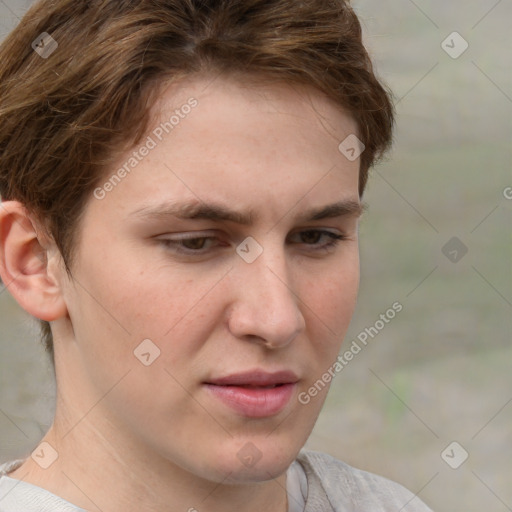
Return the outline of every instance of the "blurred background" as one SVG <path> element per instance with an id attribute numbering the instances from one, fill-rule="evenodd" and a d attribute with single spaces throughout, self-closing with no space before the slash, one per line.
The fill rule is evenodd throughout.
<path id="1" fill-rule="evenodd" d="M 343 347 L 347 347 L 398 300 L 404 309 L 368 340 L 367 345 L 335 378 L 326 404 L 306 447 L 327 452 L 354 466 L 386 476 L 407 486 L 438 512 L 491 510 L 499 512 L 512 510 L 512 328 L 512 38 L 510 30 L 512 2 L 504 0 L 352 0 L 364 26 L 365 40 L 380 76 L 394 92 L 398 115 L 394 151 L 374 170 L 364 199 L 371 205 L 361 224 L 362 279 L 358 307 Z M 0 462 L 27 455 L 38 443 L 52 422 L 55 394 L 53 371 L 38 341 L 38 328 L 0 285 Z M 0 0 L 0 38 L 14 27 L 31 2 L 19 0 Z"/>

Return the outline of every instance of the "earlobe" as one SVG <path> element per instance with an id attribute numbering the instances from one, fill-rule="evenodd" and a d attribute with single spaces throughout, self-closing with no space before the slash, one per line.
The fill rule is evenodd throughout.
<path id="1" fill-rule="evenodd" d="M 0 275 L 4 284 L 23 309 L 33 316 L 42 320 L 53 321 L 67 314 L 67 309 L 62 294 L 61 288 L 54 274 L 49 270 L 48 247 L 42 247 L 42 235 L 37 232 L 35 223 L 22 203 L 15 201 L 0 202 Z"/>

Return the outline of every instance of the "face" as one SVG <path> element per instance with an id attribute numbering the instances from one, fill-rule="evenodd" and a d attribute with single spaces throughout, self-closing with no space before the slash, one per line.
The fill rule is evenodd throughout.
<path id="1" fill-rule="evenodd" d="M 264 481 L 284 472 L 308 438 L 326 396 L 327 383 L 308 401 L 303 397 L 334 363 L 355 306 L 359 277 L 358 232 L 358 160 L 350 161 L 337 150 L 341 141 L 357 130 L 353 120 L 315 92 L 283 85 L 248 87 L 227 79 L 195 79 L 167 88 L 155 108 L 151 132 L 112 167 L 89 202 L 82 219 L 72 279 L 62 287 L 69 318 L 56 323 L 62 335 L 56 337 L 56 360 L 60 400 L 78 415 L 90 409 L 89 397 L 103 397 L 87 415 L 100 434 L 153 464 L 173 465 L 210 481 Z M 61 341 L 72 333 L 72 343 Z"/>

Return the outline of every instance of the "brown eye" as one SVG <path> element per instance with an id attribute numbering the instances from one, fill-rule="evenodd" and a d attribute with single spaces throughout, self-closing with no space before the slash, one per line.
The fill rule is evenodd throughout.
<path id="1" fill-rule="evenodd" d="M 205 245 L 205 241 L 209 239 L 206 237 L 203 237 L 199 238 L 184 239 L 181 241 L 182 245 L 187 249 L 194 250 L 199 250 L 203 249 Z"/>
<path id="2" fill-rule="evenodd" d="M 295 235 L 299 235 L 299 243 L 303 243 L 308 246 L 313 246 L 313 250 L 327 250 L 337 245 L 341 241 L 346 239 L 346 236 L 342 234 L 337 234 L 326 230 L 310 229 L 295 233 Z M 323 239 L 328 239 L 327 243 L 320 244 L 319 242 Z"/>
<path id="3" fill-rule="evenodd" d="M 169 250 L 178 253 L 189 255 L 199 255 L 204 254 L 210 250 L 210 246 L 214 245 L 207 242 L 212 242 L 218 240 L 217 237 L 209 236 L 186 236 L 188 237 L 162 238 L 158 239 L 159 243 Z"/>
<path id="4" fill-rule="evenodd" d="M 301 238 L 305 243 L 310 244 L 314 244 L 318 243 L 318 241 L 324 234 L 325 233 L 317 230 L 308 230 L 310 231 L 305 231 L 301 232 Z"/>

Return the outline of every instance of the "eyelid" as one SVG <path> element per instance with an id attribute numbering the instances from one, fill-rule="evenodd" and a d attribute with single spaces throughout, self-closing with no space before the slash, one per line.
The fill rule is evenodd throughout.
<path id="1" fill-rule="evenodd" d="M 212 249 L 197 249 L 197 250 L 180 247 L 180 242 L 199 239 L 208 240 L 214 240 L 220 238 L 210 233 L 202 232 L 188 232 L 181 235 L 170 238 L 167 236 L 156 237 L 171 251 L 178 255 L 191 256 L 203 256 L 207 255 L 219 247 L 217 246 Z M 352 239 L 345 232 L 335 232 L 317 227 L 300 228 L 289 235 L 291 236 L 311 232 L 316 233 L 321 237 L 327 237 L 331 240 L 323 245 L 302 243 L 306 246 L 311 246 L 305 251 L 314 254 L 318 254 L 336 249 L 339 244 L 343 241 Z"/>
<path id="2" fill-rule="evenodd" d="M 213 238 L 218 237 L 217 232 L 213 230 L 209 231 L 198 231 L 168 234 L 160 235 L 154 238 L 162 240 L 170 240 L 175 241 L 188 240 L 192 240 L 200 238 Z M 341 235 L 346 235 L 346 233 L 339 230 L 334 230 L 332 231 L 328 228 L 323 228 L 316 226 L 299 228 L 291 232 L 287 237 L 306 232 L 320 232 L 324 234 Z M 246 236 L 236 238 L 240 238 L 240 244 Z"/>
<path id="3" fill-rule="evenodd" d="M 186 240 L 200 238 L 204 238 L 215 237 L 214 233 L 210 232 L 186 232 L 181 234 L 179 233 L 173 233 L 173 235 L 178 235 L 177 237 L 173 237 L 174 240 Z M 166 235 L 162 235 L 156 238 L 163 239 L 171 239 Z"/>

